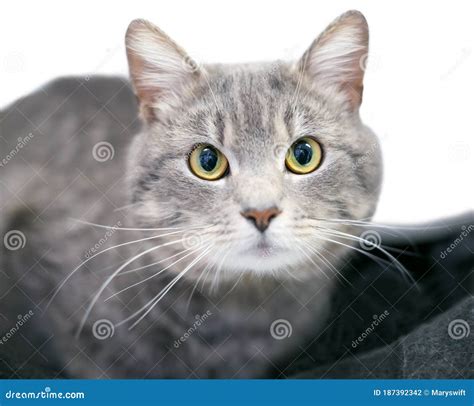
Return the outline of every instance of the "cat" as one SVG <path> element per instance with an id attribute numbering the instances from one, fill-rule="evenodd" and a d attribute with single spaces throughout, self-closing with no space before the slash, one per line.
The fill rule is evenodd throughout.
<path id="1" fill-rule="evenodd" d="M 62 79 L 1 112 L 1 133 L 7 144 L 2 146 L 1 189 L 2 269 L 7 276 L 1 286 L 2 313 L 32 310 L 33 341 L 43 338 L 63 373 L 76 378 L 263 378 L 271 365 L 321 329 L 329 312 L 331 293 L 341 277 L 336 268 L 349 254 L 356 232 L 349 219 L 370 219 L 375 211 L 382 181 L 381 155 L 376 135 L 362 123 L 359 115 L 368 47 L 368 25 L 362 13 L 350 10 L 339 17 L 316 39 L 298 61 L 225 65 L 196 63 L 173 40 L 146 20 L 134 20 L 125 35 L 131 82 L 104 78 Z M 25 145 L 18 149 L 19 136 Z"/>

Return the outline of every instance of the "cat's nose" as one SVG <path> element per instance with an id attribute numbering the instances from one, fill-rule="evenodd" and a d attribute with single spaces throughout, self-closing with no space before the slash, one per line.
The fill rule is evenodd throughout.
<path id="1" fill-rule="evenodd" d="M 260 210 L 251 209 L 241 212 L 242 216 L 253 222 L 256 228 L 263 233 L 267 229 L 269 225 L 271 220 L 280 214 L 282 212 L 277 208 L 273 207 L 268 209 Z"/>

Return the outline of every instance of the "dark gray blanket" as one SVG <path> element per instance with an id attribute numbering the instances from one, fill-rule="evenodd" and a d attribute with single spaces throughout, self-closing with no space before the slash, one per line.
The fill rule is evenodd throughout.
<path id="1" fill-rule="evenodd" d="M 333 311 L 326 328 L 322 333 L 309 334 L 308 343 L 278 362 L 270 375 L 281 378 L 293 377 L 302 378 L 473 378 L 473 303 L 472 296 L 474 285 L 474 213 L 469 213 L 464 216 L 436 222 L 425 227 L 380 229 L 384 245 L 393 247 L 392 253 L 408 270 L 417 283 L 416 287 L 400 275 L 394 267 L 384 268 L 362 255 L 354 255 L 342 271 L 349 283 L 341 283 L 333 299 Z"/>
<path id="2" fill-rule="evenodd" d="M 353 354 L 332 364 L 314 368 L 294 376 L 296 378 L 368 378 L 391 379 L 397 378 L 404 379 L 464 379 L 473 377 L 474 364 L 472 338 L 469 327 L 474 325 L 473 311 L 474 307 L 474 302 L 473 298 L 468 298 L 428 323 L 422 325 L 409 334 L 398 339 L 389 345 L 359 355 Z"/>

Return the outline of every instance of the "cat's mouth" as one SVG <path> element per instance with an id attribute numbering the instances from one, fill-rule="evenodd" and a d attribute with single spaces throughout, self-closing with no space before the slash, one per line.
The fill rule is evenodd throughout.
<path id="1" fill-rule="evenodd" d="M 250 249 L 250 253 L 264 258 L 266 257 L 270 257 L 276 253 L 281 251 L 281 247 L 278 247 L 277 245 L 270 242 L 266 239 L 261 239 L 255 246 Z"/>

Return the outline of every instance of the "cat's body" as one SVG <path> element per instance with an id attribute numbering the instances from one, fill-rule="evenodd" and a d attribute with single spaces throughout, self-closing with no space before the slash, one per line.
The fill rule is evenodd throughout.
<path id="1" fill-rule="evenodd" d="M 126 81 L 111 79 L 57 81 L 27 100 L 13 105 L 1 114 L 2 156 L 15 148 L 19 138 L 31 134 L 20 153 L 1 167 L 1 234 L 19 231 L 25 247 L 3 250 L 1 268 L 8 275 L 0 295 L 20 298 L 22 312 L 30 308 L 43 315 L 34 320 L 36 335 L 46 338 L 58 356 L 59 364 L 74 377 L 263 377 L 273 362 L 308 339 L 308 325 L 322 327 L 337 267 L 348 251 L 344 244 L 312 239 L 315 222 L 321 219 L 367 218 L 374 212 L 382 173 L 374 135 L 360 122 L 357 112 L 360 94 L 355 81 L 349 93 L 336 93 L 333 87 L 316 89 L 288 63 L 204 67 L 206 80 L 191 84 L 175 83 L 170 91 L 160 91 L 166 101 L 151 100 L 136 71 L 136 38 L 132 28 L 129 35 L 130 63 L 145 125 L 140 131 L 132 93 Z M 231 173 L 226 178 L 207 183 L 191 175 L 185 159 L 192 146 L 210 136 L 228 156 Z M 279 164 L 296 134 L 317 136 L 326 153 L 322 165 L 313 173 L 296 178 Z M 278 207 L 278 215 L 263 235 L 240 215 L 246 210 L 271 207 Z M 349 14 L 337 24 L 355 25 L 362 22 L 359 14 Z M 181 76 L 196 75 L 196 69 L 185 65 Z M 112 227 L 108 229 L 81 223 L 77 219 Z M 319 237 L 336 238 L 321 227 Z M 339 231 L 351 232 L 351 225 L 337 226 Z M 142 314 L 145 318 L 129 331 Z M 165 88 L 161 79 L 152 83 Z M 140 21 L 136 32 L 146 27 Z M 358 46 L 356 56 L 366 49 Z M 122 244 L 102 254 L 98 252 Z"/>

